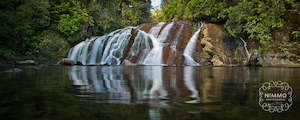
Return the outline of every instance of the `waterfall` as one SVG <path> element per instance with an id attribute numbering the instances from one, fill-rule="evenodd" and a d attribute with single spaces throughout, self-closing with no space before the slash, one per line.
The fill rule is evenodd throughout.
<path id="1" fill-rule="evenodd" d="M 152 39 L 156 39 L 152 37 L 154 36 L 152 36 L 143 31 L 139 30 L 138 31 L 136 38 L 135 36 L 134 42 L 130 50 L 130 55 L 133 56 L 137 55 L 140 52 L 145 49 L 151 49 L 152 47 Z"/>
<path id="2" fill-rule="evenodd" d="M 85 45 L 85 41 L 84 41 L 80 43 L 75 46 L 69 51 L 69 55 L 68 58 L 72 60 L 77 62 L 79 59 L 78 57 L 81 55 L 81 51 L 84 45 Z"/>
<path id="3" fill-rule="evenodd" d="M 183 55 L 185 58 L 185 64 L 188 65 L 194 66 L 198 66 L 200 65 L 196 62 L 194 60 L 192 56 L 194 50 L 196 46 L 199 34 L 200 33 L 203 26 L 203 24 L 202 22 L 200 28 L 196 31 L 189 41 L 183 53 Z"/>
<path id="4" fill-rule="evenodd" d="M 176 36 L 171 46 L 170 47 L 172 51 L 176 51 L 176 47 L 178 43 L 178 40 L 184 27 L 184 23 L 183 26 L 182 24 L 176 34 Z"/>
<path id="5" fill-rule="evenodd" d="M 80 58 L 82 64 L 85 65 L 86 65 L 88 56 L 88 51 L 90 44 L 92 41 L 91 40 L 93 39 L 90 39 L 86 41 L 86 43 L 83 48 L 82 51 Z"/>
<path id="6" fill-rule="evenodd" d="M 159 32 L 161 28 L 164 23 L 160 23 L 154 27 L 150 30 L 150 34 L 154 36 L 151 40 L 152 40 L 153 47 L 149 54 L 146 57 L 143 61 L 142 63 L 145 65 L 163 65 L 162 61 L 163 51 L 163 47 L 166 45 L 163 42 L 166 40 L 170 30 L 172 27 L 174 23 L 172 23 L 174 22 L 170 23 L 162 30 L 160 34 L 159 33 Z M 157 35 L 157 38 L 153 38 L 156 37 Z"/>
<path id="7" fill-rule="evenodd" d="M 74 61 L 79 62 L 85 65 L 87 61 L 88 54 L 88 50 L 91 42 L 94 40 L 95 40 L 95 38 L 91 38 L 86 40 L 78 44 L 69 51 L 68 58 L 69 58 Z"/>
<path id="8" fill-rule="evenodd" d="M 160 23 L 159 23 L 155 26 L 151 28 L 149 34 L 153 35 L 156 39 L 157 38 L 162 27 L 162 26 L 166 23 L 162 22 Z"/>
<path id="9" fill-rule="evenodd" d="M 76 63 L 79 62 L 84 65 L 102 65 L 106 64 L 111 65 L 119 65 L 121 62 L 120 58 L 121 59 L 124 55 L 126 53 L 124 53 L 128 45 L 129 41 L 131 37 L 131 33 L 132 29 L 135 29 L 133 27 L 130 27 L 118 30 L 117 30 L 107 35 L 100 37 L 88 39 L 84 41 L 83 41 L 72 48 L 69 53 L 68 58 L 76 62 Z"/>
<path id="10" fill-rule="evenodd" d="M 103 49 L 105 46 L 104 47 L 105 43 L 106 39 L 107 41 L 107 36 L 104 36 L 97 38 L 94 43 L 93 46 L 91 53 L 91 55 L 90 59 L 89 64 L 94 65 L 100 64 L 101 57 L 99 58 L 96 56 L 101 56 L 103 53 Z"/>
<path id="11" fill-rule="evenodd" d="M 250 56 L 251 56 L 247 48 L 247 44 L 246 43 L 243 39 L 243 38 L 240 37 L 240 39 L 243 43 L 243 44 L 247 57 L 248 62 L 250 60 Z"/>
<path id="12" fill-rule="evenodd" d="M 198 58 L 202 56 L 193 56 L 196 50 L 197 45 L 198 41 L 199 35 L 204 24 L 198 24 L 198 29 L 195 33 L 191 34 L 187 34 L 184 30 L 190 28 L 196 24 L 191 25 L 185 22 L 161 22 L 156 24 L 146 24 L 141 27 L 129 27 L 121 29 L 116 30 L 108 34 L 102 36 L 94 37 L 89 38 L 79 43 L 70 49 L 68 54 L 68 58 L 78 65 L 122 65 L 120 64 L 129 65 L 174 65 L 180 65 L 180 63 L 190 66 L 199 66 L 202 64 L 208 64 L 210 58 Z M 196 61 L 200 59 L 205 62 L 198 63 Z M 245 47 L 247 54 L 249 54 L 247 48 Z M 189 42 L 185 42 L 186 39 L 189 39 Z M 246 44 L 244 42 L 244 47 Z"/>
<path id="13" fill-rule="evenodd" d="M 127 47 L 130 39 L 131 38 L 131 34 L 132 28 L 122 30 L 120 33 L 118 33 L 111 38 L 106 45 L 101 61 L 102 66 L 103 65 L 105 64 L 112 65 L 119 65 L 121 63 L 120 58 L 122 58 Z"/>

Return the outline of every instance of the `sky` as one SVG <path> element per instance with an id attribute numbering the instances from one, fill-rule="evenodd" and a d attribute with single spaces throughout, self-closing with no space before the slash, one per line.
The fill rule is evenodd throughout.
<path id="1" fill-rule="evenodd" d="M 151 0 L 151 4 L 153 9 L 160 8 L 161 2 L 161 0 Z"/>

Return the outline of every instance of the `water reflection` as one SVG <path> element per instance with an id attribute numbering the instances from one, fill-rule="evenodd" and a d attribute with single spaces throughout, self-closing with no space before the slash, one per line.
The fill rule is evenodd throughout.
<path id="1" fill-rule="evenodd" d="M 196 88 L 194 77 L 194 71 L 193 67 L 187 66 L 189 67 L 184 67 L 184 82 L 187 88 L 191 91 L 191 95 L 190 96 L 191 98 L 195 98 L 195 100 L 187 101 L 187 103 L 197 103 L 199 100 L 200 99 L 199 96 L 198 90 Z"/>
<path id="2" fill-rule="evenodd" d="M 299 100 L 296 96 L 300 96 L 299 68 L 277 68 L 221 67 L 173 67 L 151 66 L 74 66 L 70 67 L 54 66 L 48 66 L 42 67 L 38 70 L 24 66 L 19 68 L 24 72 L 10 73 L 0 73 L 1 86 L 0 95 L 2 99 L 0 101 L 0 116 L 4 119 L 63 119 L 92 119 L 117 120 L 121 119 L 130 120 L 153 119 L 151 120 L 196 119 L 257 119 L 271 120 L 276 119 L 296 119 L 299 112 Z M 293 89 L 294 103 L 290 110 L 282 114 L 271 114 L 262 110 L 258 105 L 258 89 L 262 83 L 272 80 L 279 80 L 288 82 Z"/>
<path id="3" fill-rule="evenodd" d="M 124 67 L 120 66 L 74 66 L 69 69 L 69 77 L 81 92 L 81 94 L 91 94 L 98 101 L 106 103 L 146 103 L 152 106 L 159 107 L 168 107 L 169 104 L 178 103 L 214 103 L 222 101 L 222 84 L 226 84 L 226 81 L 234 81 L 236 76 L 231 76 L 226 73 L 232 74 L 230 68 L 224 72 L 224 68 L 217 68 L 209 69 L 197 67 L 174 67 L 152 66 L 128 66 Z M 250 82 L 257 79 L 249 79 L 250 75 L 248 72 L 244 73 L 245 71 L 249 71 L 249 68 L 241 68 L 244 74 L 240 74 L 237 78 L 244 83 Z"/>
<path id="4" fill-rule="evenodd" d="M 160 114 L 159 110 L 155 109 L 149 109 L 149 120 L 160 120 L 161 117 Z"/>

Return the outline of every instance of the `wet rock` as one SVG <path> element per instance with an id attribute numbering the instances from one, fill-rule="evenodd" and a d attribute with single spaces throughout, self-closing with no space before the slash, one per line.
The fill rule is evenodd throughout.
<path id="1" fill-rule="evenodd" d="M 137 65 L 135 64 L 130 61 L 125 59 L 124 61 L 123 59 L 122 65 Z"/>
<path id="2" fill-rule="evenodd" d="M 8 73 L 17 72 L 15 73 L 19 72 L 22 72 L 24 70 L 17 68 L 13 68 L 5 71 L 3 71 Z"/>
<path id="3" fill-rule="evenodd" d="M 70 52 L 71 56 L 76 56 L 76 58 L 81 58 L 77 61 L 83 61 L 83 65 L 96 64 L 93 62 L 89 63 L 84 61 L 94 61 L 97 58 L 106 59 L 100 62 L 104 65 L 134 65 L 134 63 L 141 64 L 145 63 L 146 57 L 147 59 L 147 63 L 160 64 L 176 66 L 186 65 L 186 60 L 196 62 L 200 65 L 208 65 L 212 64 L 216 66 L 248 64 L 249 56 L 245 57 L 244 47 L 240 46 L 240 41 L 231 36 L 225 31 L 223 26 L 218 24 L 194 22 L 188 21 L 179 21 L 175 22 L 142 24 L 136 28 L 126 28 L 115 31 L 103 37 L 100 37 L 93 41 L 89 39 L 73 47 Z M 112 36 L 121 35 L 127 36 L 113 42 L 109 41 Z M 185 50 L 192 51 L 187 55 L 193 59 L 188 59 L 183 55 Z M 257 64 L 258 57 L 253 55 L 253 63 L 249 64 Z M 77 65 L 82 65 L 82 63 L 76 61 L 73 63 Z M 159 55 L 159 58 L 154 58 L 154 53 Z M 91 46 L 99 46 L 99 49 L 95 49 Z M 199 29 L 202 26 L 199 33 L 194 31 Z M 100 53 L 95 56 L 91 57 L 92 54 L 95 55 L 94 53 Z M 191 42 L 191 38 L 195 35 L 198 37 L 192 38 L 193 42 Z M 152 37 L 156 37 L 158 39 L 152 39 Z M 187 43 L 191 43 L 189 46 L 189 48 Z M 116 47 L 120 45 L 123 47 Z M 150 55 L 150 58 L 147 58 Z"/>
<path id="4" fill-rule="evenodd" d="M 219 57 L 215 55 L 211 60 L 211 62 L 212 62 L 214 66 L 221 66 L 225 65 L 224 62 L 223 63 Z"/>
<path id="5" fill-rule="evenodd" d="M 56 63 L 59 65 L 73 65 L 76 63 L 74 61 L 69 59 L 70 58 L 64 58 Z"/>
<path id="6" fill-rule="evenodd" d="M 203 34 L 203 38 L 201 41 L 201 45 L 203 46 L 203 50 L 207 53 L 208 53 L 212 56 L 211 61 L 212 62 L 214 66 L 221 66 L 226 64 L 227 56 L 226 57 L 225 51 L 223 39 L 225 35 L 225 34 L 222 27 L 218 25 L 207 23 L 208 24 L 204 24 Z"/>
<path id="7" fill-rule="evenodd" d="M 79 61 L 77 61 L 75 65 L 84 65 Z"/>
<path id="8" fill-rule="evenodd" d="M 259 62 L 260 55 L 258 51 L 259 50 L 253 50 L 250 57 L 248 64 L 248 66 L 261 66 Z"/>
<path id="9" fill-rule="evenodd" d="M 298 65 L 298 63 L 291 61 L 288 56 L 290 54 L 287 52 L 283 53 L 268 53 L 264 55 L 264 56 L 259 59 L 259 64 L 261 64 L 263 66 L 284 66 L 289 65 L 287 66 L 292 65 L 290 66 Z"/>
<path id="10" fill-rule="evenodd" d="M 23 61 L 19 61 L 19 64 L 22 65 L 37 65 L 37 63 L 33 60 L 25 60 Z"/>

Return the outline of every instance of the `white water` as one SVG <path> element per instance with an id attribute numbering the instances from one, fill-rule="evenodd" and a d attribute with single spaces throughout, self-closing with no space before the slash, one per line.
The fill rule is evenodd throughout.
<path id="1" fill-rule="evenodd" d="M 150 35 L 143 31 L 139 30 L 138 31 L 138 32 L 134 40 L 134 42 L 130 50 L 130 55 L 133 56 L 137 55 L 139 53 L 143 50 L 147 49 L 151 49 L 152 47 L 152 37 Z"/>
<path id="2" fill-rule="evenodd" d="M 172 51 L 178 51 L 176 49 L 177 43 L 178 45 L 178 40 L 184 27 L 184 24 L 182 24 L 176 34 L 176 36 L 171 46 L 170 47 Z"/>
<path id="3" fill-rule="evenodd" d="M 76 63 L 80 63 L 84 65 L 120 65 L 123 59 L 132 58 L 134 59 L 139 58 L 136 62 L 137 64 L 146 65 L 164 65 L 163 60 L 163 53 L 164 47 L 169 46 L 169 44 L 172 51 L 176 51 L 178 43 L 182 31 L 185 25 L 181 25 L 175 35 L 174 40 L 170 43 L 167 43 L 166 40 L 171 30 L 174 24 L 173 22 L 167 23 L 161 22 L 156 25 L 150 29 L 149 34 L 143 31 L 136 28 L 130 27 L 122 29 L 117 30 L 109 34 L 104 36 L 91 38 L 81 42 L 75 46 L 69 51 L 68 58 L 72 60 Z M 198 66 L 199 64 L 195 62 L 192 56 L 196 46 L 199 34 L 203 25 L 202 23 L 201 26 L 194 34 L 189 41 L 182 55 L 185 57 L 185 65 Z M 130 40 L 132 40 L 132 35 L 133 29 L 137 29 L 139 31 L 133 40 L 132 46 L 128 45 Z M 130 46 L 128 53 L 125 53 L 128 46 Z"/>
<path id="4" fill-rule="evenodd" d="M 143 61 L 142 63 L 145 65 L 163 65 L 162 61 L 163 51 L 163 47 L 165 46 L 163 42 L 166 40 L 170 30 L 172 27 L 174 23 L 170 23 L 162 30 L 160 34 L 159 33 L 160 30 L 164 23 L 160 23 L 154 27 L 150 30 L 150 34 L 154 36 L 151 40 L 152 40 L 153 47 L 149 54 L 146 57 Z M 157 38 L 153 38 L 156 36 L 158 36 Z"/>
<path id="5" fill-rule="evenodd" d="M 248 61 L 250 60 L 250 56 L 251 56 L 247 48 L 247 44 L 246 43 L 243 39 L 243 38 L 240 37 L 240 38 L 243 43 L 244 47 L 247 57 Z"/>
<path id="6" fill-rule="evenodd" d="M 86 43 L 82 50 L 82 52 L 80 56 L 80 60 L 83 65 L 86 65 L 88 56 L 88 51 L 90 44 L 94 39 L 88 39 L 90 40 L 86 40 Z"/>
<path id="7" fill-rule="evenodd" d="M 68 58 L 76 62 L 80 62 L 84 65 L 101 65 L 105 64 L 112 65 L 118 65 L 122 62 L 121 61 L 120 59 L 124 56 L 124 52 L 126 49 L 128 45 L 129 41 L 131 37 L 131 32 L 133 28 L 129 27 L 130 28 L 126 28 L 118 30 L 117 30 L 107 35 L 101 37 L 89 39 L 83 41 L 72 48 L 69 53 Z"/>
<path id="8" fill-rule="evenodd" d="M 118 33 L 111 38 L 106 45 L 101 61 L 102 66 L 104 64 L 112 65 L 117 64 L 118 66 L 121 62 L 120 60 L 123 56 L 124 52 L 126 49 L 128 45 L 131 35 L 132 28 L 127 28 L 129 29 L 122 30 L 122 32 Z"/>
<path id="9" fill-rule="evenodd" d="M 91 53 L 91 55 L 90 59 L 89 64 L 94 65 L 100 64 L 100 60 L 97 61 L 97 60 L 97 56 L 101 56 L 103 53 L 103 48 L 105 44 L 104 45 L 106 38 L 107 40 L 107 36 L 104 36 L 97 38 L 94 43 L 93 46 Z M 98 59 L 102 59 L 100 58 L 98 58 Z"/>
<path id="10" fill-rule="evenodd" d="M 159 33 L 162 27 L 165 23 L 166 22 L 163 22 L 159 23 L 155 26 L 151 28 L 149 34 L 153 35 L 155 38 L 158 38 Z"/>
<path id="11" fill-rule="evenodd" d="M 69 54 L 68 58 L 72 60 L 77 62 L 78 61 L 78 57 L 80 56 L 82 48 L 85 44 L 85 41 L 82 42 L 73 47 L 69 52 Z"/>
<path id="12" fill-rule="evenodd" d="M 167 92 L 164 88 L 163 85 L 162 66 L 155 66 L 157 67 L 153 67 L 152 70 L 152 88 L 150 90 L 150 98 L 166 98 L 167 94 Z"/>
<path id="13" fill-rule="evenodd" d="M 192 54 L 194 50 L 197 43 L 198 38 L 199 34 L 200 33 L 203 26 L 203 24 L 201 24 L 200 28 L 197 30 L 189 41 L 183 53 L 183 55 L 185 58 L 185 63 L 186 65 L 195 66 L 199 66 L 199 64 L 193 60 L 195 59 L 192 58 Z"/>

